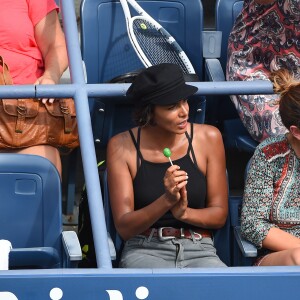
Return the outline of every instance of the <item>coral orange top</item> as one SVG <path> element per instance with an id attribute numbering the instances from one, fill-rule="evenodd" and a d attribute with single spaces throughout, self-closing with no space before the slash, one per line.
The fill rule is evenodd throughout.
<path id="1" fill-rule="evenodd" d="M 35 40 L 34 31 L 35 25 L 45 17 L 51 11 L 58 8 L 54 0 L 1 0 L 0 21 L 0 54 L 8 65 L 11 73 L 14 84 L 32 84 L 44 73 L 44 65 L 42 55 Z"/>

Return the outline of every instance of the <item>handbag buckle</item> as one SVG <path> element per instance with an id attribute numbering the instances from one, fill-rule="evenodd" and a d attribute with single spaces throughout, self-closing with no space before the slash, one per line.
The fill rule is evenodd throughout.
<path id="1" fill-rule="evenodd" d="M 17 113 L 22 116 L 25 116 L 26 114 L 26 106 L 22 105 L 18 105 L 17 108 Z"/>

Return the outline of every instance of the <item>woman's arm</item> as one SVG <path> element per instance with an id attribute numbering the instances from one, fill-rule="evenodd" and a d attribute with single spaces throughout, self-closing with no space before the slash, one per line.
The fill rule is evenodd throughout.
<path id="1" fill-rule="evenodd" d="M 111 206 L 115 225 L 118 232 L 125 241 L 149 228 L 175 204 L 180 198 L 180 189 L 186 185 L 186 172 L 180 171 L 178 166 L 172 166 L 168 168 L 164 180 L 166 193 L 144 208 L 137 210 L 134 209 L 134 200 L 133 181 L 129 164 L 136 165 L 136 152 L 133 146 L 128 131 L 114 137 L 109 141 L 107 149 L 107 160 L 108 180 Z M 175 179 L 174 173 L 178 175 Z M 151 179 L 148 183 L 151 184 Z"/>
<path id="2" fill-rule="evenodd" d="M 276 225 L 270 222 L 270 212 L 274 194 L 273 183 L 273 172 L 272 167 L 259 147 L 255 152 L 248 173 L 244 191 L 241 221 L 241 228 L 243 236 L 258 247 L 262 247 L 262 243 L 272 227 L 277 227 Z"/>
<path id="3" fill-rule="evenodd" d="M 262 242 L 262 246 L 273 251 L 280 251 L 295 248 L 300 247 L 300 239 L 292 235 L 291 234 L 280 229 L 275 227 L 272 227 L 265 238 Z"/>
<path id="4" fill-rule="evenodd" d="M 48 14 L 40 21 L 36 24 L 35 29 L 35 38 L 38 46 L 42 54 L 44 60 L 45 70 L 44 74 L 39 78 L 35 84 L 56 84 L 60 81 L 61 76 L 66 69 L 68 65 L 68 60 L 65 40 L 64 35 L 61 28 L 56 10 L 53 10 Z"/>
<path id="5" fill-rule="evenodd" d="M 215 229 L 222 227 L 226 221 L 228 210 L 228 191 L 226 173 L 226 168 L 224 148 L 221 135 L 217 128 L 210 126 L 202 126 L 202 131 L 206 130 L 200 139 L 197 133 L 197 126 L 194 125 L 195 131 L 193 144 L 195 143 L 194 151 L 195 150 L 199 152 L 205 157 L 203 159 L 206 165 L 207 193 L 207 203 L 206 208 L 200 209 L 194 209 L 187 207 L 185 213 L 176 218 L 184 222 L 198 227 Z M 183 199 L 182 204 L 184 204 L 184 199 L 186 192 L 184 189 L 182 193 Z M 174 218 L 177 215 L 173 212 Z M 200 160 L 197 159 L 198 165 Z"/>

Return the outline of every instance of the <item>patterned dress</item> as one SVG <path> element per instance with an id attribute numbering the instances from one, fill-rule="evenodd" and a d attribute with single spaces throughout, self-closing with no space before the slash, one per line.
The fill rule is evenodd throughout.
<path id="1" fill-rule="evenodd" d="M 241 225 L 242 235 L 248 240 L 255 244 L 258 248 L 262 248 L 262 242 L 272 227 L 277 227 L 295 236 L 300 238 L 300 158 L 297 157 L 294 151 L 291 147 L 285 135 L 278 135 L 280 136 L 268 138 L 257 147 L 248 173 L 244 195 L 241 220 Z"/>
<path id="2" fill-rule="evenodd" d="M 264 80 L 268 79 L 270 72 L 281 68 L 285 68 L 293 72 L 296 78 L 300 79 L 300 0 L 275 0 L 274 4 L 262 5 L 258 4 L 253 0 L 245 0 L 243 9 L 241 13 L 237 18 L 229 38 L 228 50 L 227 73 L 227 80 L 236 81 L 241 81 Z M 253 138 L 259 142 L 270 136 L 274 136 L 286 132 L 286 130 L 281 121 L 278 111 L 278 95 L 240 95 L 238 96 L 230 96 L 233 102 L 243 123 Z"/>

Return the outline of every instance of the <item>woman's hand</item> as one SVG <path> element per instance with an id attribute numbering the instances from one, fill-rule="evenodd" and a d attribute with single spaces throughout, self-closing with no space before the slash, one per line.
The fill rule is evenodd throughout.
<path id="1" fill-rule="evenodd" d="M 164 178 L 164 184 L 166 195 L 168 199 L 172 204 L 176 204 L 181 198 L 181 189 L 186 186 L 187 182 L 188 176 L 186 172 L 182 170 L 180 170 L 180 167 L 176 165 L 172 165 L 174 166 L 169 167 L 166 172 Z"/>
<path id="2" fill-rule="evenodd" d="M 44 74 L 45 75 L 43 75 L 37 79 L 35 83 L 34 83 L 35 85 L 44 84 L 56 84 L 56 82 L 50 77 Z M 48 100 L 51 103 L 53 103 L 55 99 L 53 98 L 44 98 L 42 99 L 38 99 L 40 100 L 45 104 Z"/>
<path id="3" fill-rule="evenodd" d="M 186 186 L 185 185 L 182 189 L 181 187 L 180 193 L 181 197 L 179 201 L 175 204 L 171 210 L 172 213 L 174 217 L 175 218 L 179 220 L 184 220 L 186 217 L 188 205 L 187 194 Z"/>
<path id="4" fill-rule="evenodd" d="M 41 52 L 44 62 L 44 74 L 36 80 L 35 84 L 57 84 L 68 65 L 68 59 L 64 34 L 62 30 L 56 10 L 52 10 L 54 11 L 49 12 L 46 16 L 35 25 L 35 38 L 38 46 Z M 43 103 L 47 102 L 49 99 L 42 99 Z M 51 103 L 55 100 L 50 98 L 49 101 Z"/>

